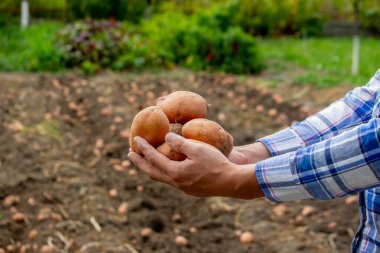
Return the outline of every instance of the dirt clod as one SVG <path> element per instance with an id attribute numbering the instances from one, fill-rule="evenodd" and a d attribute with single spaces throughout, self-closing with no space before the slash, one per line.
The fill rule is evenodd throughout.
<path id="1" fill-rule="evenodd" d="M 20 201 L 20 197 L 16 195 L 10 195 L 8 196 L 4 199 L 3 204 L 5 207 L 9 207 L 15 205 L 17 205 Z"/>
<path id="2" fill-rule="evenodd" d="M 22 212 L 18 212 L 12 215 L 12 220 L 17 223 L 21 223 L 25 222 L 26 218 L 25 214 L 21 213 Z"/>
<path id="3" fill-rule="evenodd" d="M 187 238 L 181 235 L 177 235 L 175 238 L 175 243 L 180 246 L 184 246 L 188 245 L 189 242 Z"/>
<path id="4" fill-rule="evenodd" d="M 140 232 L 140 236 L 144 238 L 149 237 L 152 233 L 153 232 L 151 228 L 142 228 Z"/>
<path id="5" fill-rule="evenodd" d="M 250 232 L 243 232 L 240 236 L 240 243 L 245 244 L 249 244 L 253 242 L 254 241 L 254 237 L 252 233 Z"/>
<path id="6" fill-rule="evenodd" d="M 53 253 L 54 251 L 52 247 L 48 245 L 43 245 L 40 250 L 40 253 Z"/>
<path id="7" fill-rule="evenodd" d="M 39 234 L 37 230 L 33 229 L 34 230 L 30 230 L 28 234 L 28 238 L 29 240 L 33 240 L 37 238 L 38 234 Z"/>

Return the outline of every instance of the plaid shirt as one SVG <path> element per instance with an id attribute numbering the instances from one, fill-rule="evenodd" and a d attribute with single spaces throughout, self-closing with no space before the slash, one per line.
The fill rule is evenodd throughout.
<path id="1" fill-rule="evenodd" d="M 380 252 L 380 97 L 380 71 L 379 69 L 366 86 L 355 88 L 344 97 L 318 113 L 284 130 L 259 140 L 266 145 L 272 154 L 271 158 L 257 163 L 256 168 L 257 179 L 264 193 L 268 199 L 277 202 L 307 199 L 318 199 L 322 200 L 338 198 L 351 194 L 359 193 L 359 202 L 361 214 L 361 223 L 352 244 L 352 252 Z"/>

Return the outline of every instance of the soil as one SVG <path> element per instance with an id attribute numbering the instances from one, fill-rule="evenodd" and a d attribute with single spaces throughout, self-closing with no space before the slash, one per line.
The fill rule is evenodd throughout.
<path id="1" fill-rule="evenodd" d="M 234 136 L 236 146 L 251 143 L 258 138 L 272 133 L 308 116 L 347 91 L 348 87 L 330 91 L 309 89 L 301 94 L 301 88 L 287 85 L 268 90 L 261 85 L 265 77 L 243 79 L 232 75 L 174 72 L 162 74 L 123 74 L 105 73 L 90 77 L 69 73 L 57 75 L 47 74 L 0 74 L 0 202 L 0 252 L 65 252 L 190 253 L 217 253 L 258 252 L 262 253 L 327 252 L 349 252 L 354 232 L 359 224 L 357 197 L 328 201 L 304 201 L 280 204 L 272 203 L 266 200 L 244 201 L 225 198 L 198 198 L 189 196 L 171 187 L 152 181 L 127 161 L 129 127 L 134 116 L 139 110 L 155 103 L 156 98 L 176 90 L 188 90 L 195 91 L 205 97 L 210 105 L 209 119 L 217 121 Z M 253 233 L 253 242 L 242 245 L 238 236 L 245 231 Z M 187 239 L 183 245 L 177 236 L 183 236 Z M 319 94 L 323 94 L 323 100 L 318 100 Z"/>

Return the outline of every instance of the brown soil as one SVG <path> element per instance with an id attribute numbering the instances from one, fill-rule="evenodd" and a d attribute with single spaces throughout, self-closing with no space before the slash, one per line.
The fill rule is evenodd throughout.
<path id="1" fill-rule="evenodd" d="M 287 213 L 277 215 L 272 209 L 277 205 L 266 200 L 244 201 L 223 198 L 197 198 L 188 196 L 173 188 L 152 181 L 126 162 L 128 149 L 128 129 L 135 114 L 144 107 L 154 104 L 157 97 L 176 90 L 196 91 L 205 97 L 210 105 L 210 119 L 217 121 L 234 136 L 236 145 L 247 144 L 305 117 L 329 101 L 323 101 L 315 105 L 307 104 L 311 95 L 321 91 L 309 91 L 292 102 L 280 88 L 278 96 L 256 84 L 257 79 L 242 80 L 235 76 L 180 73 L 169 74 L 141 75 L 107 73 L 88 78 L 75 74 L 63 74 L 58 76 L 37 74 L 0 74 L 0 200 L 4 200 L 0 208 L 0 247 L 11 252 L 40 252 L 42 245 L 49 245 L 53 252 L 71 252 L 186 253 L 190 252 L 213 253 L 258 252 L 262 253 L 327 252 L 348 252 L 354 232 L 359 222 L 357 202 L 354 198 L 350 205 L 345 200 L 323 201 L 305 201 L 284 204 Z M 241 245 L 238 234 L 245 231 L 253 232 L 253 243 Z M 174 240 L 178 234 L 187 238 L 188 244 L 184 246 L 177 245 Z M 13 216 L 17 211 L 25 215 L 24 221 L 15 222 Z M 17 195 L 21 201 L 8 204 L 10 195 Z M 306 205 L 314 208 L 309 215 L 301 215 Z M 109 197 L 110 189 L 117 189 L 117 197 Z M 119 210 L 123 202 L 127 202 L 128 210 Z M 28 235 L 31 230 L 38 230 L 38 235 Z M 143 231 L 149 236 L 141 236 L 142 228 L 151 228 Z M 344 88 L 337 91 L 344 95 Z"/>

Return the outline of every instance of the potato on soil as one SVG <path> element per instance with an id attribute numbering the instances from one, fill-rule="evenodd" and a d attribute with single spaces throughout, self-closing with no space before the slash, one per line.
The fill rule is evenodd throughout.
<path id="1" fill-rule="evenodd" d="M 179 123 L 183 124 L 193 119 L 198 118 L 205 118 L 207 115 L 207 103 L 205 99 L 197 93 L 186 91 L 177 91 L 165 96 L 157 99 L 157 106 L 163 109 L 168 118 L 171 123 Z"/>
<path id="2" fill-rule="evenodd" d="M 216 122 L 206 119 L 194 119 L 183 125 L 182 132 L 182 136 L 188 139 L 192 139 L 207 143 L 215 147 L 222 152 L 226 157 L 232 151 L 233 145 L 233 137 L 226 131 Z"/>
<path id="3" fill-rule="evenodd" d="M 186 156 L 171 149 L 171 147 L 165 142 L 155 149 L 160 153 L 164 155 L 171 160 L 178 161 L 182 161 L 186 159 Z"/>
<path id="4" fill-rule="evenodd" d="M 170 127 L 169 132 L 176 133 L 174 134 L 181 135 L 182 133 L 182 129 L 183 125 L 179 123 L 173 123 L 169 125 L 171 126 Z"/>
<path id="5" fill-rule="evenodd" d="M 150 106 L 138 112 L 132 122 L 129 143 L 132 150 L 138 153 L 142 153 L 138 149 L 134 141 L 134 137 L 139 136 L 143 138 L 153 146 L 156 147 L 163 143 L 165 140 L 165 136 L 169 131 L 169 121 L 163 111 L 159 107 L 155 106 Z"/>

